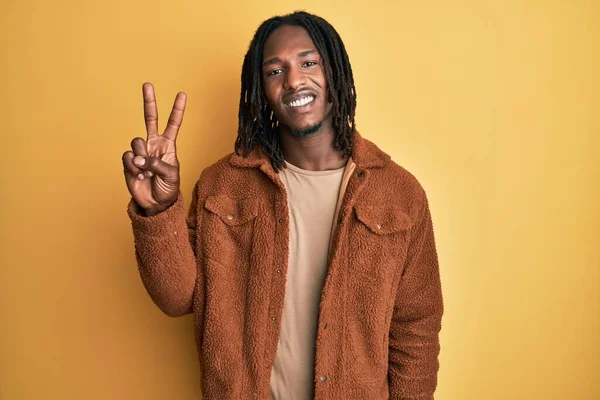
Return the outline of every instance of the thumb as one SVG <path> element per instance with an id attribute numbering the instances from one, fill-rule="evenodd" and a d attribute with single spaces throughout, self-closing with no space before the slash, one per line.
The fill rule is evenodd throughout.
<path id="1" fill-rule="evenodd" d="M 157 157 L 144 156 L 136 156 L 133 161 L 134 164 L 142 170 L 152 172 L 154 175 L 158 175 L 166 181 L 176 181 L 178 178 L 178 167 L 171 165 Z"/>

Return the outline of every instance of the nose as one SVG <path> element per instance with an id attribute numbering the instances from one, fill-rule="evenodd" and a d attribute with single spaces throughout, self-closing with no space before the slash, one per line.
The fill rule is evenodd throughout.
<path id="1" fill-rule="evenodd" d="M 294 67 L 290 67 L 286 72 L 284 83 L 284 88 L 287 90 L 296 90 L 300 87 L 306 84 L 306 77 L 300 68 Z"/>

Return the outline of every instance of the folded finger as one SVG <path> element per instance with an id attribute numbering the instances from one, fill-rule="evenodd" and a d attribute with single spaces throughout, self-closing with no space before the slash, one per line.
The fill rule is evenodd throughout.
<path id="1" fill-rule="evenodd" d="M 156 175 L 157 175 L 164 179 L 169 179 L 173 180 L 177 178 L 178 174 L 178 168 L 164 161 L 157 157 L 148 157 L 144 160 L 144 164 L 142 168 L 146 171 L 149 171 Z"/>
<path id="2" fill-rule="evenodd" d="M 131 143 L 131 147 L 135 155 L 144 157 L 148 156 L 147 148 L 147 144 L 145 140 L 139 137 L 133 139 Z"/>
<path id="3" fill-rule="evenodd" d="M 141 174 L 143 175 L 143 171 L 134 164 L 133 160 L 135 156 L 133 152 L 132 151 L 128 151 L 123 154 L 122 159 L 125 172 L 137 177 Z"/>

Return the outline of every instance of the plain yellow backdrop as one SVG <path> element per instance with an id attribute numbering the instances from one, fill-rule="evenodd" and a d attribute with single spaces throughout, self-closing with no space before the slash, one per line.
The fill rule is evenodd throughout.
<path id="1" fill-rule="evenodd" d="M 134 136 L 144 136 L 141 83 L 154 82 L 163 125 L 177 90 L 188 93 L 188 107 L 178 144 L 186 200 L 201 170 L 232 150 L 236 132 L 241 61 L 256 27 L 269 16 L 302 8 L 327 18 L 343 37 L 354 69 L 358 96 L 357 123 L 360 131 L 418 177 L 428 193 L 437 237 L 446 310 L 443 321 L 441 363 L 436 399 L 446 400 L 600 400 L 600 78 L 600 4 L 596 1 L 466 1 L 282 1 L 277 2 L 129 0 L 81 1 L 2 0 L 0 18 L 0 98 L 1 136 L 0 400 L 75 399 L 200 399 L 200 374 L 190 317 L 171 319 L 161 314 L 146 294 L 136 269 L 130 225 L 125 211 L 128 200 L 120 158 Z"/>

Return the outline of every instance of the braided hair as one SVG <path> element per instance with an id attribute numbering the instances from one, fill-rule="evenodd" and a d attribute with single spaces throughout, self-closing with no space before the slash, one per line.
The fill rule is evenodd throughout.
<path id="1" fill-rule="evenodd" d="M 336 150 L 341 152 L 343 157 L 349 157 L 352 152 L 355 127 L 356 92 L 352 71 L 347 52 L 339 35 L 333 27 L 323 18 L 301 11 L 281 16 L 275 16 L 263 22 L 254 35 L 244 59 L 241 77 L 241 90 L 238 117 L 238 134 L 235 144 L 235 152 L 245 157 L 253 150 L 256 144 L 260 144 L 263 150 L 269 157 L 276 172 L 283 167 L 284 162 L 278 130 L 278 121 L 271 108 L 264 100 L 262 80 L 262 62 L 264 45 L 270 34 L 279 27 L 287 25 L 304 27 L 310 36 L 322 58 L 327 86 L 328 101 L 332 103 L 332 120 L 335 136 L 333 145 Z"/>

